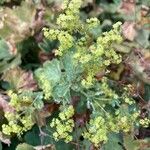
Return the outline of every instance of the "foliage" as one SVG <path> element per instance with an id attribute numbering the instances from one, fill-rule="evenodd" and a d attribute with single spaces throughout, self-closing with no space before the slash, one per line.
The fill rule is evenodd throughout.
<path id="1" fill-rule="evenodd" d="M 109 1 L 105 0 L 63 0 L 26 0 L 24 1 L 6 0 L 0 2 L 0 70 L 1 76 L 0 85 L 0 89 L 1 124 L 0 122 L 1 130 L 0 139 L 2 143 L 1 147 L 8 145 L 6 149 L 27 150 L 27 149 L 36 150 L 75 149 L 97 149 L 108 150 L 112 149 L 117 150 L 135 150 L 139 149 L 144 150 L 150 148 L 148 136 L 150 121 L 150 108 L 149 104 L 150 96 L 150 49 L 149 38 L 150 34 L 149 29 L 149 2 L 137 0 L 130 1 L 118 0 Z"/>

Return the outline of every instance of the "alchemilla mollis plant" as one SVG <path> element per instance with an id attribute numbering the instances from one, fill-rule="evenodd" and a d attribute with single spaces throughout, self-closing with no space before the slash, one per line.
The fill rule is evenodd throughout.
<path id="1" fill-rule="evenodd" d="M 121 22 L 117 22 L 113 25 L 111 30 L 103 33 L 95 33 L 95 29 L 99 28 L 101 24 L 98 18 L 94 17 L 83 20 L 80 14 L 80 8 L 82 4 L 82 0 L 64 0 L 63 7 L 63 11 L 56 20 L 56 24 L 55 28 L 44 28 L 43 31 L 45 37 L 51 41 L 55 41 L 56 45 L 55 52 L 55 58 L 50 61 L 46 61 L 41 67 L 35 70 L 34 75 L 39 87 L 38 91 L 15 91 L 11 90 L 7 92 L 10 99 L 9 106 L 16 109 L 9 112 L 5 112 L 5 117 L 8 122 L 2 125 L 2 131 L 4 134 L 9 136 L 15 133 L 19 137 L 32 128 L 37 122 L 36 117 L 36 112 L 42 109 L 45 103 L 55 103 L 59 105 L 59 113 L 48 122 L 48 126 L 52 132 L 50 136 L 56 141 L 60 140 L 67 143 L 76 141 L 77 136 L 84 138 L 85 141 L 97 148 L 103 147 L 108 142 L 110 134 L 125 134 L 134 132 L 135 129 L 141 125 L 147 127 L 150 122 L 149 118 L 140 119 L 140 111 L 130 93 L 130 84 L 125 86 L 118 86 L 117 82 L 110 78 L 111 71 L 110 66 L 113 65 L 118 65 L 122 63 L 122 53 L 118 52 L 114 47 L 114 44 L 121 44 L 123 40 L 121 30 Z M 76 114 L 83 111 L 88 112 L 85 121 L 81 126 L 76 120 Z M 76 105 L 73 99 L 76 95 L 80 98 Z M 80 130 L 80 134 L 76 135 L 77 130 Z"/>

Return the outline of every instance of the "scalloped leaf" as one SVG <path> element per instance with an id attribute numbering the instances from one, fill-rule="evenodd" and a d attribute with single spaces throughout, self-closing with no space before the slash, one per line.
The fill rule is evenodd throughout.
<path id="1" fill-rule="evenodd" d="M 73 61 L 73 57 L 72 59 L 73 55 L 72 53 L 69 53 L 64 56 L 62 62 L 63 60 L 63 63 L 65 71 L 67 78 L 68 81 L 72 81 L 75 77 L 75 71 Z"/>
<path id="2" fill-rule="evenodd" d="M 53 59 L 55 60 L 45 62 L 43 65 L 43 67 L 38 69 L 35 71 L 35 76 L 38 78 L 36 79 L 40 78 L 41 74 L 42 74 L 46 77 L 47 81 L 48 81 L 54 86 L 59 82 L 61 77 L 61 72 L 60 63 L 57 59 Z"/>
<path id="3" fill-rule="evenodd" d="M 26 143 L 21 143 L 23 144 L 19 144 L 16 148 L 16 150 L 34 150 L 33 146 L 30 145 Z"/>
<path id="4" fill-rule="evenodd" d="M 17 6 L 12 9 L 8 7 L 3 7 L 0 13 L 0 18 L 4 18 L 1 23 L 3 25 L 0 29 L 0 34 L 3 38 L 7 38 L 7 39 L 11 37 L 15 42 L 19 42 L 28 37 L 33 35 L 33 31 L 36 29 L 37 30 L 40 28 L 43 23 L 41 19 L 35 20 L 36 12 L 36 4 L 31 1 L 22 1 L 21 5 L 19 6 Z M 6 16 L 8 17 L 5 17 Z"/>
<path id="5" fill-rule="evenodd" d="M 12 57 L 11 53 L 10 55 L 9 47 L 7 43 L 4 39 L 0 39 L 0 60 L 4 59 L 8 59 Z"/>
<path id="6" fill-rule="evenodd" d="M 130 135 L 126 135 L 125 137 L 124 135 L 124 145 L 127 150 L 137 150 L 141 147 L 139 147 L 139 143 L 133 139 Z"/>
<path id="7" fill-rule="evenodd" d="M 27 71 L 20 69 L 22 68 L 17 67 L 15 68 L 13 68 L 7 71 L 3 74 L 3 80 L 9 82 L 10 86 L 10 88 L 14 89 L 18 91 L 18 90 L 22 91 L 27 90 L 33 91 L 37 89 L 37 86 L 35 81 L 33 77 L 33 75 L 31 71 Z"/>
<path id="8" fill-rule="evenodd" d="M 123 150 L 123 147 L 121 145 L 122 142 L 121 137 L 119 134 L 112 133 L 108 135 L 108 139 L 109 139 L 107 143 L 104 145 L 103 150 Z"/>

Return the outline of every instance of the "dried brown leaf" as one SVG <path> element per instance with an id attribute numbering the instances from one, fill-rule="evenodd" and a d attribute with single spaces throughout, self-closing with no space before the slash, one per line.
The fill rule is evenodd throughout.
<path id="1" fill-rule="evenodd" d="M 2 133 L 1 131 L 0 133 L 0 141 L 8 145 L 9 147 L 11 143 L 10 139 L 6 138 Z"/>
<path id="2" fill-rule="evenodd" d="M 74 119 L 76 123 L 77 126 L 82 127 L 86 124 L 87 121 L 89 121 L 90 113 L 88 110 L 86 112 L 78 114 L 75 114 Z"/>
<path id="3" fill-rule="evenodd" d="M 8 7 L 4 7 L 0 12 L 0 34 L 2 34 L 2 38 L 3 37 L 7 39 L 10 38 L 16 43 L 17 43 L 31 36 L 32 36 L 40 30 L 41 30 L 45 23 L 43 16 L 44 16 L 45 12 L 44 8 L 42 6 L 38 6 L 36 5 L 31 1 L 22 1 L 21 5 L 19 6 L 17 6 L 12 9 Z"/>
<path id="4" fill-rule="evenodd" d="M 54 53 L 47 53 L 40 51 L 39 54 L 39 58 L 41 63 L 43 63 L 48 60 L 52 60 L 55 56 L 54 57 Z"/>
<path id="5" fill-rule="evenodd" d="M 148 84 L 150 84 L 150 54 L 149 50 L 141 49 L 134 49 L 130 55 L 129 56 L 128 60 L 128 64 L 131 68 L 134 74 L 140 79 L 144 82 Z"/>
<path id="6" fill-rule="evenodd" d="M 49 104 L 45 104 L 42 110 L 38 112 L 35 114 L 36 120 L 39 126 L 42 127 L 40 126 L 45 126 L 46 124 L 46 118 L 50 116 L 51 116 L 51 114 L 59 108 L 59 104 L 53 103 Z"/>
<path id="7" fill-rule="evenodd" d="M 80 100 L 80 96 L 72 96 L 72 100 L 71 103 L 74 107 L 77 106 L 77 105 Z"/>
<path id="8" fill-rule="evenodd" d="M 135 28 L 135 23 L 133 22 L 126 21 L 122 26 L 122 30 L 123 36 L 127 39 L 131 41 L 133 41 L 135 37 L 137 34 Z"/>
<path id="9" fill-rule="evenodd" d="M 136 0 L 122 0 L 121 4 L 119 8 L 122 13 L 129 15 L 135 12 Z"/>
<path id="10" fill-rule="evenodd" d="M 24 90 L 28 90 L 33 91 L 37 89 L 37 85 L 33 77 L 33 73 L 30 71 L 25 71 L 18 67 L 11 69 L 7 71 L 3 74 L 3 80 L 9 82 L 12 88 L 16 88 L 14 89 L 22 91 Z"/>
<path id="11" fill-rule="evenodd" d="M 0 108 L 2 108 L 4 112 L 14 112 L 14 108 L 10 106 L 7 100 L 8 98 L 8 96 L 0 94 Z"/>

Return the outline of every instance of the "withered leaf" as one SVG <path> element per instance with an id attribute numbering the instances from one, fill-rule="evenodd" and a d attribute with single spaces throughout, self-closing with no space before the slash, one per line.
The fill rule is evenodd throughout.
<path id="1" fill-rule="evenodd" d="M 86 124 L 87 121 L 89 121 L 90 113 L 88 110 L 86 112 L 78 114 L 75 114 L 74 119 L 76 123 L 77 126 L 82 127 Z"/>
<path id="2" fill-rule="evenodd" d="M 22 68 L 17 67 L 15 68 L 13 68 L 9 70 L 4 73 L 2 78 L 4 79 L 2 80 L 9 82 L 11 87 L 12 88 L 13 88 L 18 91 L 28 90 L 33 91 L 37 89 L 37 85 L 33 77 L 33 73 L 31 71 L 27 71 L 20 69 Z"/>
<path id="3" fill-rule="evenodd" d="M 7 100 L 8 98 L 8 96 L 0 94 L 0 108 L 3 109 L 4 112 L 14 112 L 14 108 L 10 106 Z"/>
<path id="4" fill-rule="evenodd" d="M 127 39 L 131 41 L 133 41 L 135 37 L 137 34 L 135 28 L 135 23 L 133 22 L 126 21 L 122 26 L 122 30 L 123 36 Z"/>
<path id="5" fill-rule="evenodd" d="M 141 49 L 134 49 L 130 55 L 129 56 L 128 60 L 128 64 L 131 68 L 134 74 L 140 79 L 144 82 L 148 84 L 150 84 L 150 54 L 149 50 Z"/>
<path id="6" fill-rule="evenodd" d="M 39 58 L 41 62 L 42 63 L 43 63 L 48 60 L 52 60 L 54 57 L 54 53 L 48 53 L 40 51 L 39 54 Z"/>
<path id="7" fill-rule="evenodd" d="M 136 0 L 122 0 L 121 4 L 119 8 L 122 13 L 129 15 L 135 12 Z"/>
<path id="8" fill-rule="evenodd" d="M 9 146 L 10 146 L 11 142 L 10 139 L 6 138 L 2 133 L 1 131 L 0 133 L 0 141 L 1 141 Z"/>
<path id="9" fill-rule="evenodd" d="M 36 120 L 39 126 L 42 127 L 40 126 L 45 126 L 46 124 L 46 118 L 50 116 L 51 116 L 51 114 L 59 108 L 59 104 L 53 103 L 49 104 L 45 104 L 42 110 L 38 112 L 36 112 L 35 116 L 36 114 L 35 118 L 36 116 Z"/>

